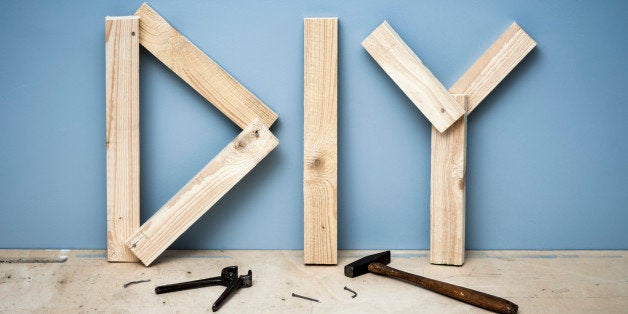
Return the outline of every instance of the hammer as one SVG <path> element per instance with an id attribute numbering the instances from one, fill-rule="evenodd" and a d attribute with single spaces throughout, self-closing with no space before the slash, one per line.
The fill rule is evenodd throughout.
<path id="1" fill-rule="evenodd" d="M 347 277 L 353 278 L 365 274 L 369 272 L 397 279 L 414 284 L 426 289 L 455 299 L 484 309 L 499 313 L 517 313 L 518 309 L 518 305 L 502 298 L 474 290 L 432 279 L 409 273 L 387 266 L 391 261 L 391 255 L 390 251 L 386 251 L 379 253 L 367 256 L 345 266 L 344 272 Z"/>

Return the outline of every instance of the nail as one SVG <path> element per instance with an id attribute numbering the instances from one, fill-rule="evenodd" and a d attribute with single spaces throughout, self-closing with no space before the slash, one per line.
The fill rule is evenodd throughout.
<path id="1" fill-rule="evenodd" d="M 352 290 L 345 286 L 344 289 L 345 290 L 346 290 L 353 293 L 354 295 L 350 297 L 355 298 L 357 296 L 357 292 L 356 292 L 353 290 Z"/>
<path id="2" fill-rule="evenodd" d="M 311 298 L 303 296 L 293 293 L 292 294 L 293 297 L 301 298 L 307 300 L 313 301 L 315 302 L 319 302 L 320 304 L 320 301 L 316 299 Z"/>

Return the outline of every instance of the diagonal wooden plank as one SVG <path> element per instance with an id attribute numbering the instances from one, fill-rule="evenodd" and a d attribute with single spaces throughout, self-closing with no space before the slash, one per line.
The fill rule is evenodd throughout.
<path id="1" fill-rule="evenodd" d="M 484 99 L 523 59 L 537 44 L 517 23 L 513 23 L 450 88 L 449 92 L 453 94 L 468 94 L 468 105 L 467 114 L 470 114 Z"/>
<path id="2" fill-rule="evenodd" d="M 442 133 L 432 127 L 431 147 L 432 157 L 431 161 L 430 230 L 430 263 L 437 264 L 462 265 L 464 261 L 465 243 L 465 191 L 467 119 L 465 115 L 453 124 L 449 129 Z M 462 108 L 466 107 L 467 96 L 463 94 L 453 94 L 455 98 Z"/>
<path id="3" fill-rule="evenodd" d="M 304 196 L 304 263 L 309 264 L 337 264 L 337 64 L 338 42 L 338 18 L 306 18 L 304 22 L 304 182 L 303 186 Z"/>
<path id="4" fill-rule="evenodd" d="M 453 141 L 466 142 L 466 121 L 464 129 L 459 122 L 445 132 L 441 133 L 432 131 L 432 142 L 431 161 L 432 165 L 431 184 L 431 221 L 430 262 L 434 264 L 460 265 L 464 264 L 465 248 L 464 222 L 465 212 L 464 193 L 466 184 L 464 175 L 466 171 L 464 161 L 455 163 L 466 155 L 466 145 L 454 145 Z M 448 91 L 453 94 L 467 94 L 467 115 L 471 113 L 485 98 L 523 59 L 537 44 L 517 23 L 513 23 L 465 73 Z M 461 178 L 457 175 L 462 173 Z"/>
<path id="5" fill-rule="evenodd" d="M 422 62 L 419 58 L 407 45 L 389 24 L 385 21 L 377 28 L 362 42 L 362 46 L 366 49 L 373 58 L 435 127 L 442 133 L 465 113 L 440 82 Z"/>
<path id="6" fill-rule="evenodd" d="M 247 89 L 215 62 L 175 29 L 162 17 L 146 3 L 143 3 L 134 15 L 140 16 L 140 44 L 144 47 L 193 88 L 240 127 L 244 128 L 257 118 L 266 125 L 270 127 L 277 118 L 277 114 L 269 108 Z"/>
<path id="7" fill-rule="evenodd" d="M 137 258 L 125 247 L 125 240 L 140 226 L 140 210 L 139 125 L 139 18 L 134 16 L 110 17 L 105 18 L 106 58 L 106 148 L 107 190 L 107 257 L 109 262 L 137 262 Z"/>
<path id="8" fill-rule="evenodd" d="M 248 126 L 226 147 L 197 174 L 157 212 L 147 221 L 127 240 L 126 244 L 131 250 L 145 265 L 149 265 L 186 230 L 207 211 L 234 186 L 270 152 L 277 146 L 278 141 L 260 119 L 256 119 Z"/>

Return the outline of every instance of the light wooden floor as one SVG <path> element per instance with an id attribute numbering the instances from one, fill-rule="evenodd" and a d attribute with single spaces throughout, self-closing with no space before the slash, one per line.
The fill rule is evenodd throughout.
<path id="1" fill-rule="evenodd" d="M 241 290 L 218 311 L 224 313 L 247 312 L 264 313 L 330 313 L 398 312 L 453 313 L 484 312 L 479 309 L 402 282 L 371 274 L 352 279 L 343 276 L 343 265 L 377 251 L 340 251 L 338 266 L 303 266 L 302 251 L 168 251 L 149 268 L 139 264 L 107 263 L 104 251 L 65 250 L 0 250 L 0 311 L 12 312 L 27 311 L 50 312 L 211 312 L 211 305 L 222 291 L 222 287 L 211 287 L 159 295 L 154 294 L 154 287 L 158 285 L 216 276 L 224 266 L 238 265 L 241 273 L 253 269 L 254 286 Z M 482 251 L 468 252 L 465 266 L 457 267 L 431 265 L 426 251 L 393 251 L 391 266 L 406 271 L 497 295 L 517 303 L 521 313 L 628 313 L 628 251 Z M 292 292 L 321 300 L 317 303 L 292 297 Z M 124 283 L 145 279 L 152 281 L 123 288 Z M 358 292 L 358 296 L 353 300 L 344 285 Z"/>

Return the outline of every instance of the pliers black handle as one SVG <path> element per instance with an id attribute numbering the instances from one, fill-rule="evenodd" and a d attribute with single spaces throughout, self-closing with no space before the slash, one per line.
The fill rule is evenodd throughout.
<path id="1" fill-rule="evenodd" d="M 231 266 L 223 268 L 220 276 L 197 280 L 160 286 L 155 288 L 155 293 L 159 294 L 185 290 L 220 285 L 227 287 L 212 306 L 212 310 L 215 312 L 220 308 L 225 301 L 239 289 L 243 287 L 248 287 L 252 286 L 252 270 L 248 271 L 247 275 L 238 276 L 238 266 Z"/>

